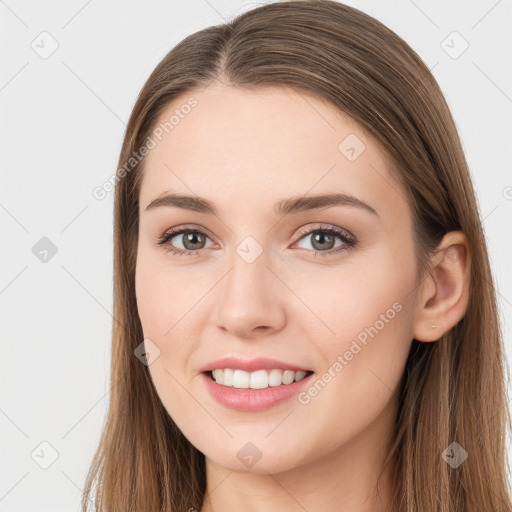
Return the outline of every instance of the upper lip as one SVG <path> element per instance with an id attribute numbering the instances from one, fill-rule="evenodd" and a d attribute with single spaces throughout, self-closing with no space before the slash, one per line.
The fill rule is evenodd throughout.
<path id="1" fill-rule="evenodd" d="M 251 372 L 262 369 L 279 369 L 297 371 L 312 371 L 299 365 L 292 364 L 277 360 L 263 357 L 248 360 L 232 357 L 226 357 L 210 362 L 200 369 L 200 372 L 206 372 L 217 369 L 239 369 Z"/>

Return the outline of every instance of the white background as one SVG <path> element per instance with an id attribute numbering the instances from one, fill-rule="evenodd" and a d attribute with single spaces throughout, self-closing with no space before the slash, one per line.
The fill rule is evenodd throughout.
<path id="1" fill-rule="evenodd" d="M 2 343 L 0 413 L 0 512 L 78 510 L 84 478 L 99 437 L 108 401 L 112 296 L 112 194 L 99 201 L 92 196 L 92 188 L 103 184 L 115 171 L 124 129 L 135 98 L 152 69 L 175 44 L 192 32 L 227 20 L 261 3 L 229 0 L 153 1 L 90 1 L 48 2 L 6 0 L 0 3 L 1 74 L 0 79 L 1 158 L 0 221 L 2 232 L 0 276 L 0 302 Z M 347 2 L 382 21 L 410 44 L 433 71 L 452 109 L 472 172 L 496 278 L 508 361 L 512 361 L 512 272 L 511 268 L 512 196 L 512 68 L 509 63 L 512 52 L 512 4 L 510 0 L 455 1 L 398 0 Z M 58 252 L 44 264 L 31 251 L 42 237 L 50 238 Z M 48 469 L 42 469 L 31 457 L 31 452 L 52 456 L 45 440 L 58 452 L 58 457 Z M 448 44 L 461 50 L 462 39 L 445 39 L 456 30 L 470 46 L 458 59 L 449 55 L 441 45 Z M 45 60 L 30 45 L 51 49 L 52 38 L 59 44 L 57 50 Z M 39 36 L 45 30 L 52 36 Z"/>

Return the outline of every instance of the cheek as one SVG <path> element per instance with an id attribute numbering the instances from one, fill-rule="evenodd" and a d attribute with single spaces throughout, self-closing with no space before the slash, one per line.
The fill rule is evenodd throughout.
<path id="1" fill-rule="evenodd" d="M 187 271 L 175 265 L 171 267 L 165 257 L 143 249 L 138 252 L 136 271 L 135 286 L 138 311 L 145 337 L 169 340 L 175 337 L 181 332 L 193 333 L 194 327 L 201 309 L 200 300 L 208 291 L 208 283 L 207 276 L 195 275 L 187 276 Z"/>
<path id="2" fill-rule="evenodd" d="M 145 338 L 149 338 L 158 343 L 165 338 L 165 333 L 172 327 L 172 318 L 167 314 L 171 309 L 171 302 L 165 288 L 160 280 L 150 273 L 143 271 L 137 273 L 136 284 L 136 295 L 138 312 Z"/>
<path id="3" fill-rule="evenodd" d="M 158 349 L 158 357 L 149 365 L 148 369 L 162 404 L 174 420 L 181 423 L 183 406 L 190 397 L 183 389 L 188 387 L 187 361 L 195 346 L 194 341 L 195 335 L 192 330 L 197 320 L 197 312 L 194 308 L 194 314 L 186 315 L 192 307 L 189 303 L 193 295 L 186 286 L 176 269 L 169 269 L 165 264 L 165 259 L 156 257 L 149 251 L 139 250 L 136 269 L 135 286 L 138 312 L 145 338 L 155 344 Z M 180 424 L 185 430 L 190 427 Z"/>
<path id="4" fill-rule="evenodd" d="M 311 314 L 301 315 L 295 310 L 295 319 L 308 318 L 308 322 L 311 326 L 315 323 L 320 339 L 326 339 L 331 347 L 338 342 L 354 339 L 360 334 L 363 341 L 365 329 L 375 326 L 377 330 L 390 332 L 408 318 L 403 312 L 408 309 L 414 286 L 415 271 L 414 260 L 406 255 L 399 257 L 390 248 L 377 251 L 362 260 L 332 269 L 328 273 L 317 272 L 315 276 L 311 275 L 306 278 L 303 271 L 288 276 L 288 281 L 292 283 L 291 287 L 302 302 L 301 307 L 307 305 Z"/>
<path id="5" fill-rule="evenodd" d="M 207 275 L 188 275 L 186 269 L 175 266 L 171 267 L 165 257 L 153 251 L 141 249 L 138 255 L 136 270 L 135 285 L 138 311 L 145 339 L 149 339 L 158 347 L 159 357 L 148 367 L 163 404 L 172 416 L 191 398 L 181 386 L 189 387 L 194 371 L 190 364 L 191 357 L 198 347 L 207 312 L 205 297 L 212 284 Z"/>
<path id="6" fill-rule="evenodd" d="M 311 337 L 324 365 L 325 381 L 336 381 L 332 388 L 339 387 L 363 401 L 374 392 L 376 386 L 394 388 L 400 380 L 412 340 L 413 308 L 410 298 L 414 289 L 415 270 L 414 259 L 405 255 L 399 257 L 390 250 L 387 255 L 384 251 L 370 264 L 344 270 L 330 279 L 316 281 L 314 286 L 298 279 L 295 288 L 315 314 L 316 336 Z M 313 331 L 313 323 L 308 322 L 307 331 Z"/>
<path id="7" fill-rule="evenodd" d="M 331 291 L 328 297 L 314 294 L 309 296 L 313 302 L 322 300 L 325 304 L 323 319 L 336 334 L 313 338 L 316 350 L 322 357 L 323 365 L 315 381 L 298 397 L 303 418 L 322 417 L 324 426 L 314 426 L 315 435 L 333 444 L 346 442 L 375 421 L 387 408 L 401 380 L 412 340 L 410 315 L 411 310 L 407 297 L 409 290 L 404 278 L 400 287 L 395 286 L 390 274 L 379 276 L 378 286 L 362 287 L 355 281 L 346 280 L 344 288 L 337 291 Z M 332 425 L 338 425 L 339 429 L 332 429 Z"/>

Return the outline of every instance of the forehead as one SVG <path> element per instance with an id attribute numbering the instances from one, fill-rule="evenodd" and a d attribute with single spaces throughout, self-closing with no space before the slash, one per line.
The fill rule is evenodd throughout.
<path id="1" fill-rule="evenodd" d="M 219 205 L 219 210 L 227 213 L 234 198 L 237 203 L 269 209 L 282 198 L 308 194 L 341 192 L 356 196 L 382 210 L 395 209 L 397 214 L 405 214 L 405 194 L 390 173 L 391 160 L 376 141 L 356 122 L 327 102 L 315 96 L 285 88 L 264 88 L 248 91 L 222 85 L 213 85 L 203 90 L 196 89 L 182 95 L 169 104 L 158 120 L 152 135 L 155 146 L 146 157 L 140 195 L 140 203 L 143 208 L 159 195 L 169 190 L 206 197 Z"/>

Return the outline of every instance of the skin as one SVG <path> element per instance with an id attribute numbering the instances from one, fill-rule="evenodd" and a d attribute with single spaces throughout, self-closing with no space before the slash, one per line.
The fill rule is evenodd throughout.
<path id="1" fill-rule="evenodd" d="M 163 405 L 189 441 L 206 456 L 207 494 L 201 512 L 232 510 L 258 511 L 377 512 L 390 510 L 391 475 L 385 470 L 379 483 L 380 497 L 373 494 L 391 436 L 396 409 L 396 393 L 413 337 L 424 342 L 435 341 L 462 318 L 468 303 L 469 259 L 466 239 L 461 232 L 447 233 L 440 245 L 441 252 L 431 261 L 437 268 L 416 287 L 417 268 L 412 235 L 412 215 L 404 192 L 390 174 L 391 160 L 358 124 L 323 100 L 287 89 L 268 88 L 245 92 L 217 82 L 203 90 L 194 90 L 173 101 L 161 118 L 163 122 L 192 95 L 199 103 L 147 156 L 140 194 L 140 219 L 136 277 L 137 305 L 145 337 L 157 346 L 161 354 L 148 367 Z M 398 303 L 402 309 L 390 318 L 355 356 L 306 405 L 293 398 L 264 412 L 241 412 L 223 407 L 211 398 L 198 375 L 202 366 L 215 359 L 227 356 L 275 358 L 312 369 L 320 379 L 366 328 L 372 326 Z M 336 206 L 278 217 L 272 209 L 282 198 L 339 192 L 355 196 L 375 209 L 379 216 L 353 206 Z M 179 226 L 204 232 L 197 254 L 176 256 L 155 242 L 168 230 Z M 218 216 L 171 207 L 145 208 L 155 199 L 170 192 L 199 196 L 214 202 Z M 314 244 L 314 235 L 299 235 L 300 229 L 317 230 L 320 224 L 342 228 L 358 240 L 355 247 L 334 253 L 343 243 L 340 238 Z M 337 147 L 351 133 L 365 144 L 365 150 L 352 162 Z M 263 252 L 250 264 L 235 251 L 247 235 L 255 239 Z M 236 455 L 250 441 L 262 455 L 257 463 L 247 468 Z M 166 243 L 180 250 L 195 248 L 180 234 Z"/>

